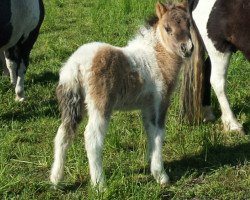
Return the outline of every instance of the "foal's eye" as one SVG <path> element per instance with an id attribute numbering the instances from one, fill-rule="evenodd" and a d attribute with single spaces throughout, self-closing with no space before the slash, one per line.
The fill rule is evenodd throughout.
<path id="1" fill-rule="evenodd" d="M 165 29 L 167 33 L 171 33 L 172 31 L 173 30 L 169 27 L 165 27 Z"/>

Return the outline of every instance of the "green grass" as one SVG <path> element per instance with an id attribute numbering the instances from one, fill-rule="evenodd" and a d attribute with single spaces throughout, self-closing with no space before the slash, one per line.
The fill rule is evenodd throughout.
<path id="1" fill-rule="evenodd" d="M 140 1 L 136 0 L 44 0 L 46 8 L 46 17 L 38 40 L 32 52 L 30 67 L 26 76 L 26 93 L 28 100 L 23 103 L 14 103 L 14 92 L 7 77 L 1 77 L 0 82 L 0 199 L 141 199 L 245 199 L 250 199 L 250 144 L 248 136 L 242 137 L 235 133 L 224 133 L 221 126 L 219 106 L 215 97 L 213 97 L 214 106 L 218 120 L 214 123 L 192 126 L 178 123 L 178 91 L 173 99 L 168 115 L 166 141 L 164 145 L 164 157 L 165 167 L 171 178 L 171 184 L 165 187 L 159 187 L 150 174 L 145 155 L 146 149 L 146 139 L 139 112 L 114 112 L 105 142 L 104 155 L 104 167 L 107 179 L 108 190 L 103 194 L 98 194 L 91 188 L 86 153 L 84 149 L 83 133 L 87 118 L 81 125 L 74 143 L 69 150 L 65 171 L 65 179 L 60 190 L 53 190 L 48 179 L 53 157 L 53 140 L 60 122 L 60 118 L 55 95 L 55 90 L 58 79 L 58 73 L 61 66 L 75 49 L 84 43 L 95 41 L 102 41 L 120 46 L 125 45 L 145 19 L 154 12 L 155 0 Z M 239 121 L 244 124 L 245 128 L 248 133 L 250 129 L 250 94 L 249 90 L 250 80 L 250 65 L 240 53 L 236 53 L 233 57 L 229 71 L 228 84 L 228 93 L 232 107 L 236 114 Z"/>

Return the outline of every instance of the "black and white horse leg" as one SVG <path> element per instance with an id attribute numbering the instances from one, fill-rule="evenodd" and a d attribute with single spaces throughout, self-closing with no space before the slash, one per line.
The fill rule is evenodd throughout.
<path id="1" fill-rule="evenodd" d="M 0 63 L 2 67 L 3 71 L 3 75 L 8 76 L 9 76 L 9 71 L 6 65 L 6 60 L 5 59 L 4 52 L 0 52 Z"/>
<path id="2" fill-rule="evenodd" d="M 231 58 L 231 53 L 223 53 L 217 52 L 209 56 L 211 60 L 212 65 L 211 76 L 211 83 L 214 90 L 218 99 L 221 108 L 222 114 L 222 120 L 224 127 L 225 131 L 236 131 L 243 132 L 243 127 L 237 120 L 235 116 L 230 107 L 228 99 L 226 93 L 226 85 L 227 69 L 229 64 L 230 56 Z"/>
<path id="3" fill-rule="evenodd" d="M 26 67 L 22 58 L 21 51 L 20 47 L 17 45 L 5 51 L 5 55 L 6 63 L 8 70 L 9 70 L 11 82 L 15 88 L 16 97 L 16 101 L 23 101 L 25 100 L 24 89 L 24 76 L 26 69 Z"/>
<path id="4" fill-rule="evenodd" d="M 211 62 L 209 57 L 206 58 L 204 65 L 204 78 L 203 82 L 204 88 L 204 94 L 202 103 L 203 109 L 203 120 L 204 122 L 211 121 L 215 120 L 215 115 L 214 117 L 213 111 L 211 105 L 211 85 L 210 81 L 211 73 Z"/>
<path id="5" fill-rule="evenodd" d="M 16 96 L 15 100 L 20 102 L 25 100 L 24 87 L 24 76 L 26 71 L 26 67 L 23 61 L 24 60 L 22 60 L 18 68 L 17 73 L 17 80 L 15 90 Z"/>
<path id="6" fill-rule="evenodd" d="M 23 42 L 18 44 L 20 46 L 18 46 L 20 50 L 20 64 L 17 71 L 17 80 L 15 89 L 16 95 L 16 101 L 23 101 L 25 100 L 24 87 L 24 80 L 25 74 L 29 64 L 29 58 L 31 50 L 38 36 L 39 32 L 39 27 L 37 28 L 31 32 L 30 33 L 28 38 Z"/>
<path id="7" fill-rule="evenodd" d="M 161 114 L 159 108 L 158 112 L 155 112 L 155 109 L 145 108 L 142 112 L 142 117 L 145 129 L 147 134 L 148 146 L 148 156 L 150 164 L 150 169 L 152 174 L 158 183 L 162 184 L 163 185 L 168 183 L 169 182 L 169 178 L 164 169 L 162 154 L 162 150 L 165 132 L 164 124 L 166 111 L 163 109 L 164 111 L 161 110 Z"/>
<path id="8" fill-rule="evenodd" d="M 4 52 L 5 57 L 6 65 L 9 71 L 11 84 L 15 87 L 16 86 L 17 78 L 18 60 L 17 62 L 16 56 L 15 58 L 12 52 L 14 51 L 11 49 L 8 50 Z"/>

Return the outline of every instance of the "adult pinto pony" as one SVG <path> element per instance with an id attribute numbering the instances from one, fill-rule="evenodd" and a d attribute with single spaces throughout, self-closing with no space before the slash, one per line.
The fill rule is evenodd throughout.
<path id="1" fill-rule="evenodd" d="M 249 0 L 188 0 L 190 12 L 192 16 L 194 28 L 197 32 L 197 35 L 193 38 L 193 42 L 196 39 L 200 40 L 197 46 L 195 44 L 195 49 L 199 48 L 199 51 L 193 50 L 197 53 L 192 57 L 196 60 L 193 67 L 201 68 L 204 63 L 206 69 L 202 70 L 198 70 L 194 69 L 193 71 L 203 72 L 204 76 L 202 86 L 194 86 L 195 90 L 194 92 L 200 91 L 202 94 L 201 88 L 203 88 L 203 95 L 198 95 L 201 99 L 195 103 L 188 103 L 187 99 L 184 98 L 184 111 L 199 110 L 197 107 L 201 107 L 201 103 L 202 103 L 204 115 L 204 120 L 208 120 L 215 119 L 211 107 L 211 95 L 210 91 L 212 86 L 218 99 L 222 113 L 222 121 L 224 125 L 224 129 L 227 131 L 235 131 L 244 132 L 243 127 L 237 120 L 230 107 L 226 92 L 226 82 L 227 70 L 232 52 L 239 50 L 243 53 L 248 60 L 250 60 L 250 4 Z M 200 45 L 204 45 L 209 57 L 203 64 L 202 61 L 205 58 Z M 186 90 L 186 94 L 184 97 L 189 95 L 190 91 Z M 191 109 L 187 106 L 193 106 Z M 183 88 L 188 88 L 188 85 Z M 194 77 L 200 76 L 199 74 Z M 197 115 L 198 112 L 193 114 Z"/>
<path id="2" fill-rule="evenodd" d="M 38 36 L 40 27 L 43 21 L 44 17 L 44 6 L 42 0 L 1 0 L 0 3 L 0 53 L 3 52 L 5 57 L 6 65 L 9 71 L 11 82 L 15 87 L 16 97 L 16 101 L 22 101 L 25 99 L 24 90 L 24 75 L 27 68 L 29 64 L 29 58 L 30 52 Z"/>
<path id="3" fill-rule="evenodd" d="M 189 31 L 189 17 L 183 4 L 174 6 L 156 3 L 156 16 L 145 26 L 141 28 L 137 36 L 124 47 L 117 47 L 102 43 L 91 43 L 81 46 L 68 60 L 61 70 L 59 84 L 57 88 L 57 95 L 62 115 L 62 122 L 55 138 L 55 147 L 54 162 L 52 167 L 50 179 L 56 186 L 63 176 L 64 164 L 67 150 L 75 134 L 77 126 L 81 122 L 83 115 L 85 105 L 88 112 L 88 123 L 85 132 L 85 145 L 89 162 L 92 184 L 102 191 L 104 184 L 104 174 L 102 166 L 101 154 L 105 135 L 111 115 L 113 110 L 118 110 L 141 109 L 144 123 L 148 138 L 149 159 L 151 162 L 151 172 L 156 180 L 161 184 L 166 184 L 169 179 L 163 167 L 162 154 L 162 148 L 165 130 L 165 116 L 170 102 L 170 96 L 174 88 L 178 73 L 185 57 L 190 57 L 192 50 L 192 43 Z"/>

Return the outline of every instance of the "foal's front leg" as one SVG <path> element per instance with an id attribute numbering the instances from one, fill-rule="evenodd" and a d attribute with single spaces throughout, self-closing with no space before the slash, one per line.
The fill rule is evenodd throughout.
<path id="1" fill-rule="evenodd" d="M 94 108 L 95 109 L 89 109 L 89 106 L 88 108 L 89 114 L 89 118 L 84 135 L 85 137 L 85 146 L 89 163 L 90 172 L 92 185 L 98 189 L 99 191 L 103 191 L 105 188 L 105 181 L 103 169 L 102 164 L 102 152 L 104 139 L 106 132 L 106 131 L 108 124 L 109 118 L 109 116 L 107 120 L 101 112 Z"/>
<path id="2" fill-rule="evenodd" d="M 164 123 L 165 119 L 165 114 L 159 115 L 159 113 L 153 112 L 149 110 L 146 110 L 142 111 L 144 126 L 147 133 L 148 145 L 148 153 L 150 164 L 150 169 L 152 174 L 156 180 L 156 181 L 162 185 L 166 184 L 169 182 L 169 178 L 164 169 L 162 155 L 162 149 L 164 138 L 165 133 L 164 124 L 162 127 L 162 123 Z"/>

